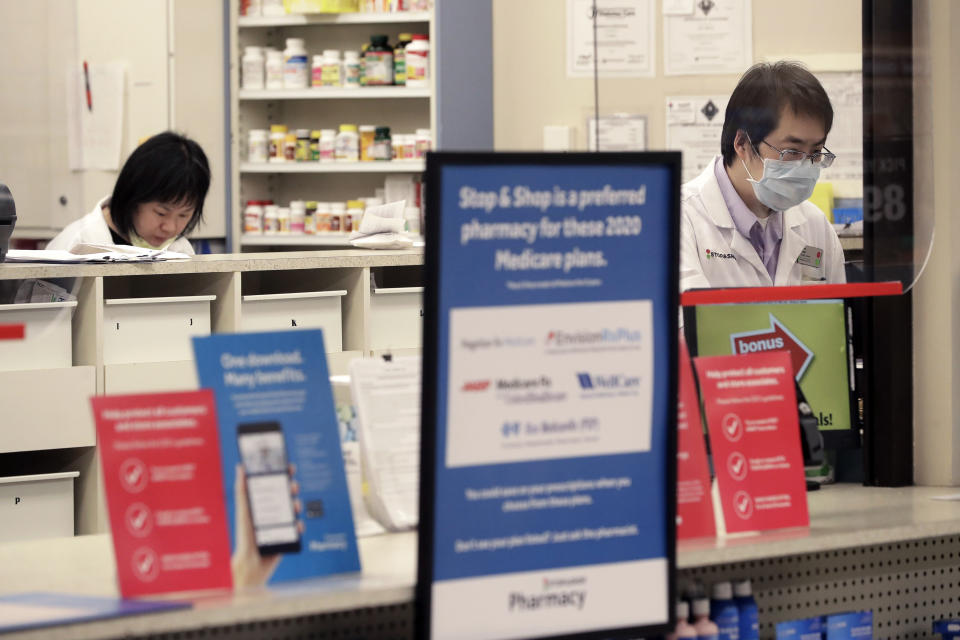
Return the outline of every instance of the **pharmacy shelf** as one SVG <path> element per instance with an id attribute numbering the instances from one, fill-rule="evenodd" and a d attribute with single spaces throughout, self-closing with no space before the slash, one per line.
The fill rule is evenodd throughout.
<path id="1" fill-rule="evenodd" d="M 864 246 L 863 236 L 840 236 L 839 239 L 842 247 L 845 251 L 852 250 L 863 250 Z"/>
<path id="2" fill-rule="evenodd" d="M 299 14 L 280 16 L 238 16 L 237 25 L 241 28 L 256 28 L 332 24 L 388 24 L 411 23 L 427 23 L 430 19 L 430 12 L 404 12 L 320 14 Z"/>
<path id="3" fill-rule="evenodd" d="M 240 168 L 240 173 L 257 173 L 274 174 L 285 173 L 308 174 L 337 173 L 422 173 L 425 169 L 425 160 L 394 160 L 393 161 L 347 162 L 342 161 L 329 163 L 313 162 L 257 163 L 241 163 Z"/>
<path id="4" fill-rule="evenodd" d="M 263 90 L 257 89 L 242 89 L 238 91 L 238 99 L 243 100 L 309 100 L 332 99 L 365 99 L 412 98 L 429 99 L 433 92 L 428 88 L 410 88 L 390 86 L 382 87 L 367 87 L 351 88 L 329 87 L 324 88 Z"/>
<path id="5" fill-rule="evenodd" d="M 241 237 L 241 246 L 252 246 L 309 246 L 342 247 L 350 246 L 349 234 L 331 234 L 310 235 L 298 234 L 273 234 L 267 235 L 245 234 Z"/>

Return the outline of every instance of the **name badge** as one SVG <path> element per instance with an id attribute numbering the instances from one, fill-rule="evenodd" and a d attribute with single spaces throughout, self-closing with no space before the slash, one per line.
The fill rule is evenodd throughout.
<path id="1" fill-rule="evenodd" d="M 819 268 L 821 266 L 823 253 L 822 249 L 809 245 L 804 247 L 801 253 L 797 259 L 797 263 L 804 266 Z"/>

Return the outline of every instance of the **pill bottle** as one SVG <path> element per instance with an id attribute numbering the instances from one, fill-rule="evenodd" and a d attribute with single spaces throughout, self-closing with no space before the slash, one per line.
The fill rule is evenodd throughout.
<path id="1" fill-rule="evenodd" d="M 375 137 L 370 154 L 373 160 L 380 161 L 388 161 L 392 159 L 390 127 L 376 127 Z"/>
<path id="2" fill-rule="evenodd" d="M 322 86 L 327 87 L 337 87 L 341 86 L 341 69 L 340 50 L 324 50 L 322 58 Z"/>
<path id="3" fill-rule="evenodd" d="M 268 130 L 260 129 L 249 130 L 248 137 L 247 162 L 254 163 L 266 163 L 268 158 L 269 138 Z"/>
<path id="4" fill-rule="evenodd" d="M 424 88 L 429 86 L 429 53 L 430 47 L 428 35 L 424 34 L 414 34 L 411 43 L 405 48 L 406 68 L 406 86 L 413 88 Z"/>
<path id="5" fill-rule="evenodd" d="M 360 62 L 360 86 L 366 86 L 366 54 L 370 46 L 370 43 L 364 43 L 361 47 L 359 58 Z"/>
<path id="6" fill-rule="evenodd" d="M 312 130 L 310 133 L 310 161 L 320 161 L 320 143 L 322 134 L 321 130 Z"/>
<path id="7" fill-rule="evenodd" d="M 298 162 L 305 162 L 310 160 L 310 130 L 306 129 L 297 129 L 295 133 L 296 137 L 295 148 L 295 160 Z"/>
<path id="8" fill-rule="evenodd" d="M 261 0 L 261 11 L 263 16 L 277 17 L 285 15 L 285 10 L 283 0 Z"/>
<path id="9" fill-rule="evenodd" d="M 261 234 L 263 231 L 263 221 L 264 209 L 262 201 L 248 200 L 244 212 L 244 233 L 249 234 Z"/>
<path id="10" fill-rule="evenodd" d="M 336 158 L 335 152 L 336 146 L 336 131 L 332 129 L 322 129 L 319 146 L 320 158 L 319 157 L 320 162 L 333 162 Z"/>
<path id="11" fill-rule="evenodd" d="M 244 52 L 241 63 L 241 84 L 243 89 L 264 89 L 265 85 L 265 59 L 261 48 L 257 46 L 246 46 Z"/>
<path id="12" fill-rule="evenodd" d="M 277 207 L 277 232 L 281 234 L 289 234 L 290 230 L 291 212 L 289 207 Z"/>
<path id="13" fill-rule="evenodd" d="M 303 38 L 286 38 L 286 47 L 283 52 L 284 66 L 283 87 L 287 89 L 304 89 L 309 86 L 308 81 L 309 74 L 307 54 Z"/>
<path id="14" fill-rule="evenodd" d="M 346 207 L 344 202 L 334 202 L 330 204 L 330 232 L 342 233 L 344 227 L 343 220 L 346 214 Z"/>
<path id="15" fill-rule="evenodd" d="M 370 44 L 364 56 L 364 70 L 365 86 L 371 86 L 392 85 L 394 76 L 393 51 L 388 43 L 388 37 L 384 35 L 372 35 Z"/>
<path id="16" fill-rule="evenodd" d="M 406 224 L 405 227 L 406 231 L 415 235 L 421 235 L 420 209 L 417 207 L 405 207 L 403 216 Z"/>
<path id="17" fill-rule="evenodd" d="M 406 75 L 405 56 L 404 49 L 411 41 L 412 36 L 408 33 L 400 33 L 398 42 L 394 48 L 394 84 L 398 86 L 402 86 L 406 84 Z"/>
<path id="18" fill-rule="evenodd" d="M 290 202 L 290 232 L 294 234 L 303 234 L 305 231 L 305 221 L 306 209 L 305 202 L 301 200 L 295 200 Z"/>
<path id="19" fill-rule="evenodd" d="M 317 201 L 305 201 L 304 228 L 304 234 L 316 234 L 316 223 Z"/>
<path id="20" fill-rule="evenodd" d="M 359 138 L 356 124 L 341 124 L 339 132 L 336 136 L 335 147 L 335 157 L 337 161 L 358 161 L 360 157 L 359 152 Z"/>
<path id="21" fill-rule="evenodd" d="M 415 136 L 415 147 L 414 158 L 424 158 L 427 152 L 431 150 L 432 142 L 432 135 L 430 129 L 417 129 Z"/>
<path id="22" fill-rule="evenodd" d="M 373 159 L 370 153 L 375 138 L 376 128 L 374 125 L 361 125 L 359 128 L 360 152 L 360 161 L 370 161 Z"/>
<path id="23" fill-rule="evenodd" d="M 260 0 L 241 0 L 240 7 L 240 15 L 247 17 L 257 16 L 261 16 L 261 4 Z"/>
<path id="24" fill-rule="evenodd" d="M 361 69 L 359 52 L 355 51 L 344 51 L 344 67 L 343 86 L 346 88 L 356 88 L 360 87 Z"/>
<path id="25" fill-rule="evenodd" d="M 270 162 L 285 162 L 284 149 L 284 144 L 287 132 L 287 125 L 275 124 L 270 127 L 268 150 L 268 158 Z"/>
<path id="26" fill-rule="evenodd" d="M 283 146 L 283 154 L 284 160 L 290 162 L 295 161 L 296 157 L 297 136 L 296 133 L 288 133 L 285 136 Z"/>
<path id="27" fill-rule="evenodd" d="M 267 235 L 273 235 L 277 234 L 279 230 L 278 213 L 278 206 L 271 204 L 264 206 L 263 223 L 263 232 Z"/>
<path id="28" fill-rule="evenodd" d="M 319 87 L 323 86 L 322 75 L 323 72 L 324 56 L 320 55 L 312 55 L 311 74 L 311 87 Z"/>
<path id="29" fill-rule="evenodd" d="M 317 202 L 316 223 L 316 230 L 318 234 L 323 233 L 328 233 L 330 230 L 330 223 L 331 213 L 330 209 L 331 205 L 329 202 Z"/>
<path id="30" fill-rule="evenodd" d="M 355 229 L 358 229 L 363 215 L 365 205 L 362 200 L 349 200 L 347 203 L 347 211 L 345 215 L 344 227 L 344 231 L 349 232 Z"/>
<path id="31" fill-rule="evenodd" d="M 284 71 L 285 67 L 283 53 L 275 49 L 267 49 L 265 61 L 265 87 L 269 90 L 282 89 L 284 86 Z"/>

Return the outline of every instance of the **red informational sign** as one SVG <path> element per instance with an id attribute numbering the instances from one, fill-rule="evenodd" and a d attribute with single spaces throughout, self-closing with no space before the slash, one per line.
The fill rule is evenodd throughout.
<path id="1" fill-rule="evenodd" d="M 701 357 L 695 359 L 704 406 L 726 528 L 729 534 L 809 525 L 809 519 L 791 357 L 785 350 L 744 355 Z"/>
<path id="2" fill-rule="evenodd" d="M 95 397 L 91 399 L 96 424 L 121 595 L 127 598 L 162 593 L 232 588 L 232 578 L 214 399 L 211 390 L 192 392 Z"/>
<path id="3" fill-rule="evenodd" d="M 682 334 L 679 341 L 678 421 L 677 480 L 677 539 L 713 537 L 716 533 L 710 489 L 710 478 L 697 393 L 688 350 Z"/>

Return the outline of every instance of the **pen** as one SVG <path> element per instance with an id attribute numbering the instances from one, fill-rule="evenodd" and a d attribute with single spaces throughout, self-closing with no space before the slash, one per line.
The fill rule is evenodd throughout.
<path id="1" fill-rule="evenodd" d="M 87 107 L 88 107 L 88 111 L 92 111 L 92 98 L 90 86 L 88 65 L 87 61 L 83 61 L 83 65 L 85 88 Z"/>

